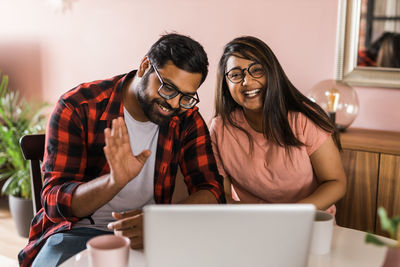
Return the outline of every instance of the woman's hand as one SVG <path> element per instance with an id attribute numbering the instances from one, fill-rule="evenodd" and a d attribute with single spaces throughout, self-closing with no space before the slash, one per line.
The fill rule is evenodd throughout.
<path id="1" fill-rule="evenodd" d="M 236 202 L 238 201 L 233 200 L 232 195 L 232 187 L 231 182 L 228 177 L 224 177 L 223 181 L 224 187 L 225 196 L 227 204 L 232 204 Z"/>

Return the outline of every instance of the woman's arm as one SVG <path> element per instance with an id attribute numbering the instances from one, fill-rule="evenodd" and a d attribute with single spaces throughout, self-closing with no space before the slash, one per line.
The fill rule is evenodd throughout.
<path id="1" fill-rule="evenodd" d="M 239 204 L 240 202 L 233 199 L 232 194 L 232 187 L 230 179 L 225 176 L 223 178 L 224 187 L 224 191 L 227 205 L 228 204 Z"/>
<path id="2" fill-rule="evenodd" d="M 311 203 L 315 205 L 317 209 L 324 210 L 328 208 L 342 198 L 346 191 L 346 176 L 342 164 L 339 152 L 332 138 L 328 138 L 319 148 L 310 155 L 310 159 L 319 184 L 316 190 L 309 196 L 298 202 L 301 203 Z"/>

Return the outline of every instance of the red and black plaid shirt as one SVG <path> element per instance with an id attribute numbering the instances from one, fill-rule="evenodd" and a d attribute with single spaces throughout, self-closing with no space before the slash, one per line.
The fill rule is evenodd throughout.
<path id="1" fill-rule="evenodd" d="M 357 66 L 376 66 L 376 63 L 370 52 L 369 52 L 365 50 L 359 50 L 358 53 Z"/>
<path id="2" fill-rule="evenodd" d="M 126 75 L 120 75 L 107 80 L 101 80 L 83 84 L 69 91 L 61 97 L 52 114 L 47 127 L 46 138 L 46 147 L 43 164 L 44 182 L 41 199 L 43 207 L 35 216 L 31 226 L 28 245 L 18 254 L 20 266 L 29 266 L 48 237 L 58 232 L 70 230 L 73 224 L 80 219 L 73 216 L 71 210 L 72 194 L 78 185 L 110 172 L 103 150 L 104 143 L 104 129 L 111 126 L 112 120 L 123 115 L 122 92 L 124 81 L 133 77 L 136 72 L 134 71 Z M 174 189 L 178 165 L 180 165 L 189 194 L 202 190 L 209 190 L 215 196 L 219 203 L 225 202 L 223 191 L 222 179 L 218 173 L 212 150 L 210 138 L 207 127 L 196 107 L 180 115 L 172 118 L 168 126 L 160 126 L 154 176 L 154 196 L 156 203 L 170 203 Z"/>

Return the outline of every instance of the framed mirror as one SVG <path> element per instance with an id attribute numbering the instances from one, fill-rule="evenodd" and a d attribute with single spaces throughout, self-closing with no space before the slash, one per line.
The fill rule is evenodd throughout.
<path id="1" fill-rule="evenodd" d="M 339 8 L 337 45 L 336 80 L 342 80 L 347 83 L 353 85 L 376 87 L 400 88 L 400 68 L 391 66 L 389 67 L 377 64 L 377 56 L 372 61 L 371 65 L 367 64 L 363 64 L 362 54 L 370 44 L 375 42 L 385 33 L 385 29 L 379 24 L 398 24 L 398 30 L 395 25 L 392 33 L 396 34 L 400 33 L 400 13 L 400 0 L 339 0 Z M 382 13 L 382 5 L 385 6 L 384 16 L 375 14 Z M 371 26 L 380 29 L 375 31 L 371 30 Z M 372 23 L 373 20 L 378 21 L 378 25 Z M 397 59 L 400 54 L 400 49 L 397 53 Z"/>

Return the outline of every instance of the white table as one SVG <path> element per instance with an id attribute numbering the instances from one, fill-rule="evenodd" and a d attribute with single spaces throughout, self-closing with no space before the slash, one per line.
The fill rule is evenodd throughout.
<path id="1" fill-rule="evenodd" d="M 366 244 L 364 240 L 365 240 L 366 233 L 361 231 L 337 226 L 335 226 L 332 239 L 332 245 L 330 253 L 325 255 L 310 255 L 309 260 L 308 267 L 377 267 L 381 266 L 384 260 L 386 249 L 385 247 L 381 247 L 371 244 Z M 383 237 L 381 238 L 393 243 L 395 241 Z"/>
<path id="2" fill-rule="evenodd" d="M 308 267 L 378 267 L 382 265 L 385 256 L 386 248 L 368 244 L 364 241 L 366 233 L 364 232 L 343 227 L 335 226 L 334 229 L 332 243 L 332 248 L 330 253 L 325 255 L 310 255 L 309 260 Z M 63 263 L 60 267 L 84 267 L 88 266 L 88 260 L 87 251 L 85 250 Z M 130 250 L 129 267 L 145 267 L 145 258 L 142 250 Z M 394 240 L 385 239 L 390 241 Z"/>

